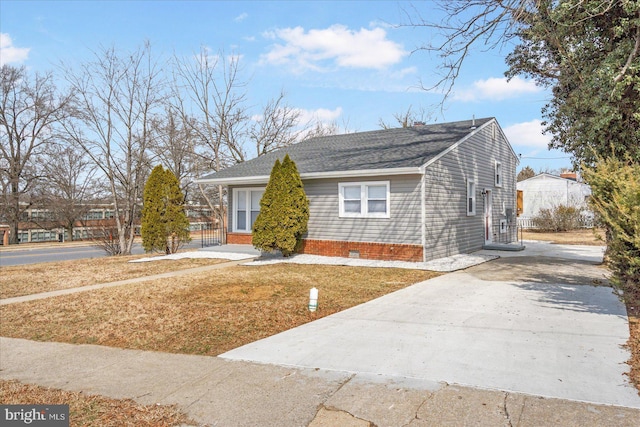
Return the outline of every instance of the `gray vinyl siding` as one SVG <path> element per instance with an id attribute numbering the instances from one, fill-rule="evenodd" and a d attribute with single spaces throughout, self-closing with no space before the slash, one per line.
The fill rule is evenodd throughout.
<path id="1" fill-rule="evenodd" d="M 310 218 L 306 237 L 310 239 L 321 240 L 407 244 L 421 245 L 421 236 L 420 175 L 404 175 L 388 177 L 382 176 L 357 179 L 333 179 L 309 180 L 304 182 L 305 190 L 310 202 Z M 346 182 L 367 182 L 370 181 L 390 181 L 390 218 L 339 218 L 339 201 L 338 184 Z"/>
<path id="2" fill-rule="evenodd" d="M 307 180 L 303 181 L 305 192 L 309 200 L 310 216 L 306 238 L 317 240 L 410 244 L 421 245 L 421 234 L 420 175 L 370 177 L 358 179 L 329 179 Z M 368 182 L 371 181 L 390 181 L 390 218 L 339 218 L 339 197 L 338 184 L 345 182 Z M 232 232 L 233 216 L 233 188 L 259 187 L 252 184 L 252 186 L 229 187 L 228 198 L 230 207 L 228 214 L 228 229 Z"/>
<path id="3" fill-rule="evenodd" d="M 462 143 L 456 148 L 426 168 L 425 177 L 425 259 L 430 260 L 462 253 L 467 253 L 482 249 L 484 242 L 484 216 L 485 202 L 481 194 L 483 188 L 492 189 L 493 230 L 498 229 L 504 206 L 515 210 L 515 178 L 516 159 L 500 131 L 496 131 L 496 137 L 494 141 L 490 124 Z M 469 179 L 474 180 L 476 185 L 476 216 L 467 216 L 467 183 Z M 502 163 L 502 187 L 495 187 L 495 161 Z M 513 222 L 515 226 L 515 216 Z"/>

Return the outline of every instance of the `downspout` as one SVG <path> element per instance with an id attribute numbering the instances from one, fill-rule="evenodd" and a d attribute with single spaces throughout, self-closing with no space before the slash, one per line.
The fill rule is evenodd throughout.
<path id="1" fill-rule="evenodd" d="M 426 223 L 425 225 L 426 217 L 426 181 L 426 177 L 425 168 L 421 166 L 420 171 L 422 176 L 421 179 L 421 238 L 421 242 L 423 250 L 423 262 L 426 262 L 426 254 L 425 250 L 426 246 Z"/>

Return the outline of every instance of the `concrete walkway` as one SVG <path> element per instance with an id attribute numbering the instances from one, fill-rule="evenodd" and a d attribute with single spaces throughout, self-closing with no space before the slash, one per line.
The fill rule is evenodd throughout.
<path id="1" fill-rule="evenodd" d="M 637 427 L 640 416 L 640 410 L 554 399 L 547 399 L 523 394 L 486 390 L 408 378 L 358 374 L 320 369 L 302 369 L 224 360 L 216 357 L 181 355 L 118 349 L 99 346 L 36 342 L 18 339 L 0 338 L 0 378 L 115 398 L 131 398 L 142 404 L 175 404 L 199 425 L 218 426 L 256 426 L 367 427 L 400 426 L 421 427 L 441 425 L 462 426 L 527 426 L 560 425 L 564 427 L 604 426 Z"/>
<path id="2" fill-rule="evenodd" d="M 628 337 L 626 312 L 609 287 L 599 286 L 606 282 L 603 270 L 596 266 L 599 248 L 534 245 L 529 252 L 499 253 L 503 258 L 424 282 L 337 314 L 232 351 L 218 358 L 0 338 L 0 378 L 117 398 L 131 398 L 143 404 L 176 404 L 199 425 L 242 426 L 429 426 L 438 425 L 535 426 L 544 425 L 583 426 L 638 426 L 640 419 L 640 396 L 626 381 L 628 352 L 620 347 Z"/>

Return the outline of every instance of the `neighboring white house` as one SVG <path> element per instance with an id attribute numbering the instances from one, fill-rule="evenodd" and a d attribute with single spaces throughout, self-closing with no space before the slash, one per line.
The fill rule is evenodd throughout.
<path id="1" fill-rule="evenodd" d="M 523 192 L 523 201 L 522 212 L 519 218 L 519 222 L 526 227 L 527 221 L 538 214 L 541 209 L 552 209 L 561 205 L 574 207 L 584 212 L 584 216 L 590 218 L 594 217 L 589 210 L 587 203 L 588 198 L 591 194 L 591 190 L 588 185 L 577 181 L 574 174 L 563 174 L 563 176 L 558 176 L 546 173 L 542 173 L 531 178 L 521 181 L 517 183 L 517 189 Z"/>

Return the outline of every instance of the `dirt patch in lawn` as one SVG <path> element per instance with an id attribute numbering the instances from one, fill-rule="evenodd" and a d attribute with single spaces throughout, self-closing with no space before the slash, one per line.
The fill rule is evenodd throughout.
<path id="1" fill-rule="evenodd" d="M 602 230 L 598 229 L 581 229 L 564 232 L 541 232 L 533 230 L 524 230 L 521 237 L 526 240 L 548 241 L 555 244 L 586 245 L 604 246 L 604 234 Z"/>
<path id="2" fill-rule="evenodd" d="M 0 335 L 35 340 L 95 344 L 125 348 L 205 355 L 217 355 L 237 347 L 362 303 L 435 276 L 439 273 L 415 270 L 315 265 L 277 264 L 257 267 L 238 266 L 173 278 L 169 280 L 159 280 L 4 306 L 1 313 Z M 319 309 L 314 314 L 307 310 L 309 291 L 313 286 L 319 289 Z"/>
<path id="3" fill-rule="evenodd" d="M 130 260 L 146 257 L 148 255 L 136 255 L 138 256 L 109 257 L 14 266 L 2 267 L 2 279 L 0 287 L 0 299 L 9 298 L 38 293 L 110 282 L 164 273 L 172 271 L 220 263 L 227 260 L 215 259 L 196 259 L 164 260 L 151 262 L 129 263 Z"/>
<path id="4" fill-rule="evenodd" d="M 120 400 L 74 392 L 70 392 L 38 386 L 23 384 L 16 381 L 0 380 L 0 402 L 7 404 L 51 405 L 62 404 L 69 405 L 69 425 L 75 426 L 117 427 L 124 426 L 140 426 L 157 427 L 187 425 L 196 425 L 174 406 L 148 405 L 141 405 L 129 399 Z"/>

